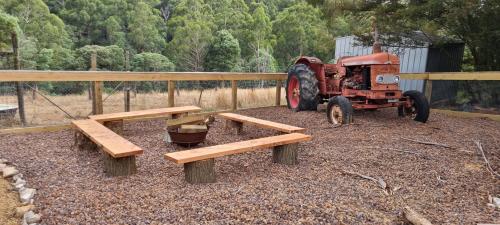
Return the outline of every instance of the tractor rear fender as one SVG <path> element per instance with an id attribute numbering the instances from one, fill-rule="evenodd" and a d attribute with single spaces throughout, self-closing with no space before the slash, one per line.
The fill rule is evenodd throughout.
<path id="1" fill-rule="evenodd" d="M 321 95 L 326 95 L 327 93 L 326 83 L 325 70 L 323 62 L 319 59 L 315 57 L 312 57 L 302 56 L 294 63 L 297 64 L 304 64 L 308 66 L 314 72 L 316 77 L 318 81 L 319 93 Z"/>

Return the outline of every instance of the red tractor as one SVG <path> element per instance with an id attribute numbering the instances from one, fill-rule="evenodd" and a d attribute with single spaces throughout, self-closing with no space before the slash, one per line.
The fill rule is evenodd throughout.
<path id="1" fill-rule="evenodd" d="M 286 97 L 288 107 L 294 111 L 311 110 L 316 110 L 318 105 L 328 102 L 327 111 L 328 121 L 337 125 L 352 123 L 353 109 L 376 110 L 380 108 L 398 107 L 399 116 L 406 116 L 421 122 L 426 122 L 429 115 L 429 103 L 423 94 L 418 91 L 407 91 L 403 93 L 399 88 L 400 79 L 399 74 L 400 63 L 399 58 L 395 55 L 384 52 L 380 52 L 369 55 L 350 57 L 343 57 L 337 60 L 337 64 L 324 64 L 320 59 L 313 57 L 300 57 L 289 70 L 286 86 Z"/>

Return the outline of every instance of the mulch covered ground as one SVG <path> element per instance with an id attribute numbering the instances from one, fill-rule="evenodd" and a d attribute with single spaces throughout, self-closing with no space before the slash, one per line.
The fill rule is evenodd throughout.
<path id="1" fill-rule="evenodd" d="M 145 149 L 145 153 L 138 157 L 139 173 L 130 177 L 108 178 L 103 174 L 100 152 L 80 152 L 72 148 L 73 136 L 71 131 L 23 135 L 0 136 L 0 156 L 16 163 L 29 182 L 29 186 L 37 189 L 36 202 L 45 224 L 157 224 L 174 223 L 197 224 L 249 223 L 288 224 L 304 223 L 315 224 L 403 224 L 402 207 L 409 206 L 436 224 L 500 223 L 500 211 L 488 206 L 488 195 L 500 196 L 500 181 L 491 176 L 478 154 L 474 140 L 480 140 L 494 169 L 500 172 L 500 123 L 484 119 L 468 119 L 454 118 L 432 113 L 428 123 L 422 124 L 397 117 L 395 110 L 391 109 L 374 112 L 356 112 L 354 125 L 335 128 L 327 123 L 324 111 L 292 113 L 288 109 L 281 107 L 246 110 L 240 113 L 264 119 L 305 127 L 314 140 L 300 145 L 299 165 L 289 166 L 272 164 L 270 150 L 230 156 L 216 159 L 217 184 L 191 185 L 184 181 L 183 167 L 163 159 L 163 154 L 178 148 L 163 142 L 164 122 L 160 120 L 128 123 L 124 137 Z M 209 133 L 206 146 L 272 135 L 274 132 L 247 126 L 241 136 L 223 130 L 223 122 L 218 119 Z M 375 182 L 343 173 L 344 170 L 383 179 L 394 193 L 387 196 Z M 445 144 L 454 148 L 447 148 L 410 142 L 400 138 L 408 138 Z"/>

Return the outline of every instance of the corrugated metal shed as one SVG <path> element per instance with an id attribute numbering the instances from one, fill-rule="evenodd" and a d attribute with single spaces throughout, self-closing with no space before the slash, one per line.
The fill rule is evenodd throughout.
<path id="1" fill-rule="evenodd" d="M 411 48 L 395 47 L 384 48 L 389 52 L 399 56 L 400 60 L 400 73 L 421 73 L 426 72 L 429 48 L 425 46 L 420 47 Z M 343 56 L 354 56 L 372 54 L 372 46 L 363 46 L 355 40 L 355 36 L 347 36 L 345 37 L 340 37 L 336 38 L 335 58 L 337 59 Z M 417 90 L 423 92 L 424 88 L 424 80 L 402 80 L 400 86 L 403 91 L 412 90 Z"/>

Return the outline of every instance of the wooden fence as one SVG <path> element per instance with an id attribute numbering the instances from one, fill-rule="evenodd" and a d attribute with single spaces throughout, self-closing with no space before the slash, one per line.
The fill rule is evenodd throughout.
<path id="1" fill-rule="evenodd" d="M 103 81 L 163 81 L 167 82 L 168 92 L 168 106 L 171 107 L 175 105 L 174 93 L 175 87 L 177 81 L 231 81 L 231 87 L 232 91 L 231 100 L 231 110 L 237 110 L 237 101 L 238 81 L 251 80 L 255 81 L 270 80 L 276 81 L 276 96 L 275 105 L 281 105 L 281 90 L 283 83 L 287 78 L 287 73 L 245 73 L 223 72 L 126 72 L 94 71 L 97 65 L 93 59 L 91 65 L 91 71 L 35 71 L 13 70 L 6 70 L 0 71 L 0 82 L 15 82 L 18 84 L 21 82 L 68 81 L 87 81 L 92 83 L 92 102 L 94 114 L 102 114 L 103 110 Z M 500 71 L 495 71 L 491 72 L 464 72 L 401 74 L 401 79 L 410 79 L 425 80 L 425 95 L 429 100 L 432 94 L 432 81 L 437 80 L 491 80 L 500 81 Z M 19 101 L 19 111 L 20 117 L 24 116 L 24 108 Z"/>

